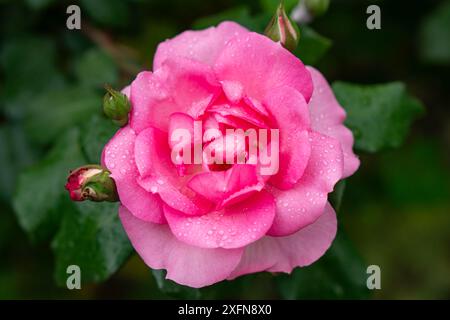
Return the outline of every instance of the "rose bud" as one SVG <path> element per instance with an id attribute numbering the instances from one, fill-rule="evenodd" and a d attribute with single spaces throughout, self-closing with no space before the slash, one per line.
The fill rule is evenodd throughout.
<path id="1" fill-rule="evenodd" d="M 283 0 L 278 7 L 274 16 L 264 32 L 266 36 L 276 42 L 280 42 L 282 46 L 290 51 L 294 51 L 299 43 L 300 33 L 296 24 L 291 21 L 287 14 L 285 10 Z"/>
<path id="2" fill-rule="evenodd" d="M 89 200 L 97 202 L 106 201 L 113 202 L 118 201 L 118 197 L 114 180 L 110 176 L 110 172 L 98 165 L 87 165 L 71 171 L 66 184 L 65 187 L 69 192 L 70 196 L 73 201 L 80 201 Z"/>
<path id="3" fill-rule="evenodd" d="M 130 111 L 130 103 L 126 95 L 118 91 L 114 90 L 110 87 L 106 86 L 107 93 L 105 94 L 103 104 L 103 109 L 106 116 L 113 120 L 114 123 L 122 127 L 128 123 L 128 115 Z"/>

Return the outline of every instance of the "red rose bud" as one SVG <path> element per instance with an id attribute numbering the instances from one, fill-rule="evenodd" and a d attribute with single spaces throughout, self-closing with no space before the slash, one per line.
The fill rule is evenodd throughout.
<path id="1" fill-rule="evenodd" d="M 279 42 L 287 49 L 291 52 L 295 50 L 298 44 L 300 36 L 300 33 L 296 24 L 291 21 L 287 14 L 285 10 L 283 1 L 281 1 L 276 11 L 276 13 L 267 27 L 265 31 L 265 35 L 274 41 Z"/>
<path id="2" fill-rule="evenodd" d="M 128 115 L 130 111 L 131 106 L 129 101 L 126 95 L 118 91 L 114 90 L 110 87 L 106 86 L 107 93 L 105 94 L 103 104 L 103 109 L 106 116 L 113 120 L 114 123 L 122 127 L 128 123 Z"/>
<path id="3" fill-rule="evenodd" d="M 328 9 L 330 1 L 328 0 L 304 0 L 307 8 L 310 13 L 314 16 L 320 16 L 324 14 Z"/>
<path id="4" fill-rule="evenodd" d="M 86 165 L 70 172 L 65 188 L 69 191 L 70 196 L 73 201 L 80 201 L 89 200 L 97 202 L 104 201 L 114 202 L 118 201 L 118 197 L 114 180 L 110 176 L 110 172 L 98 165 Z"/>

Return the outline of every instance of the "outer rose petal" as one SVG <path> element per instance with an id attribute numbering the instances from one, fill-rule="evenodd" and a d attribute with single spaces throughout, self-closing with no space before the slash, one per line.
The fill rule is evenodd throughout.
<path id="1" fill-rule="evenodd" d="M 181 284 L 196 288 L 210 285 L 223 280 L 227 278 L 231 272 L 238 264 L 243 253 L 243 249 L 207 249 L 191 246 L 177 240 L 172 234 L 167 225 L 159 225 L 145 222 L 134 217 L 126 208 L 122 206 L 119 211 L 120 218 L 127 234 L 134 248 L 148 266 L 154 269 L 167 269 L 167 278 Z"/>
<path id="2" fill-rule="evenodd" d="M 327 201 L 327 195 L 333 190 L 334 186 L 342 177 L 343 164 L 342 151 L 339 143 L 336 139 L 313 132 L 310 133 L 312 150 L 308 165 L 303 176 L 295 187 L 289 190 L 278 190 L 274 188 L 267 189 L 274 195 L 276 202 L 276 216 L 273 224 L 267 235 L 275 236 L 284 236 L 289 235 L 314 222 L 322 213 Z"/>
<path id="3" fill-rule="evenodd" d="M 137 133 L 151 126 L 164 131 L 168 130 L 169 119 L 171 114 L 177 112 L 185 113 L 195 118 L 202 114 L 211 101 L 221 91 L 221 85 L 216 80 L 212 69 L 208 66 L 195 61 L 182 58 L 167 59 L 162 66 L 153 73 L 149 72 L 141 72 L 131 85 L 131 97 L 132 109 L 130 122 L 132 127 Z"/>
<path id="4" fill-rule="evenodd" d="M 304 228 L 292 235 L 284 237 L 273 237 L 267 236 L 252 244 L 246 247 L 244 254 L 238 266 L 233 272 L 229 278 L 230 280 L 242 275 L 262 271 L 290 273 L 295 267 L 301 267 L 310 265 L 322 256 L 327 251 L 335 237 L 337 229 L 337 225 L 336 214 L 330 204 L 327 204 L 324 213 L 312 224 Z"/>
<path id="5" fill-rule="evenodd" d="M 103 164 L 112 172 L 111 176 L 115 181 L 121 203 L 125 206 L 137 217 L 143 220 L 158 223 L 164 223 L 165 219 L 162 210 L 162 205 L 159 196 L 149 193 L 139 186 L 136 180 L 139 174 L 135 164 L 134 153 L 134 145 L 136 136 L 133 130 L 128 125 L 118 131 L 105 147 L 103 153 Z"/>
<path id="6" fill-rule="evenodd" d="M 186 31 L 172 39 L 167 40 L 159 45 L 154 58 L 153 69 L 157 70 L 167 58 L 178 56 L 192 59 L 212 66 L 223 49 L 227 41 L 236 36 L 248 33 L 248 30 L 233 22 L 224 22 L 217 26 L 199 31 Z"/>
<path id="7" fill-rule="evenodd" d="M 130 114 L 130 125 L 134 131 L 138 133 L 146 128 L 155 121 L 152 121 L 155 117 L 154 113 L 157 108 L 164 109 L 173 107 L 173 103 L 169 98 L 168 94 L 163 86 L 159 77 L 148 71 L 143 71 L 137 75 L 136 79 L 130 84 L 130 99 L 132 106 Z"/>
<path id="8" fill-rule="evenodd" d="M 279 172 L 270 179 L 270 183 L 281 189 L 289 189 L 293 187 L 302 176 L 308 163 L 311 151 L 308 135 L 310 124 L 308 108 L 304 98 L 299 92 L 290 87 L 280 87 L 270 92 L 263 102 L 266 108 L 271 114 L 274 119 L 279 130 L 280 141 L 279 146 Z"/>
<path id="9" fill-rule="evenodd" d="M 175 236 L 181 241 L 191 245 L 206 248 L 236 248 L 243 247 L 255 241 L 264 236 L 271 225 L 275 214 L 275 210 L 274 201 L 271 195 L 265 191 L 261 191 L 252 197 L 235 205 L 226 208 L 221 211 L 217 211 L 201 216 L 189 217 L 167 206 L 164 206 L 164 211 L 170 227 Z"/>
<path id="10" fill-rule="evenodd" d="M 320 72 L 309 66 L 306 68 L 310 71 L 314 85 L 314 90 L 309 106 L 313 130 L 337 139 L 340 141 L 344 155 L 344 171 L 343 178 L 350 176 L 358 169 L 360 162 L 353 152 L 352 147 L 353 147 L 354 139 L 351 131 L 343 124 L 347 114 L 337 101 L 327 81 Z"/>
<path id="11" fill-rule="evenodd" d="M 279 44 L 262 35 L 255 33 L 249 33 L 238 37 L 234 38 L 228 42 L 218 59 L 214 67 L 219 80 L 224 81 L 238 81 L 243 87 L 246 95 L 257 100 L 262 101 L 264 97 L 278 87 L 287 86 L 291 86 L 302 94 L 308 102 L 313 92 L 313 86 L 309 72 L 305 67 L 302 62 Z"/>

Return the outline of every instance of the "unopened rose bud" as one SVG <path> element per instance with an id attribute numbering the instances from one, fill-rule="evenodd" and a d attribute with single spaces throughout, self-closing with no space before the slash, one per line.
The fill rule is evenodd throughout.
<path id="1" fill-rule="evenodd" d="M 105 87 L 107 92 L 104 97 L 103 106 L 104 113 L 115 123 L 120 126 L 125 126 L 128 122 L 128 115 L 130 111 L 130 103 L 126 95 L 118 91 L 114 90 L 111 87 L 107 86 Z"/>
<path id="2" fill-rule="evenodd" d="M 65 187 L 69 192 L 70 196 L 73 201 L 82 201 L 89 200 L 97 202 L 104 201 L 114 202 L 118 201 L 118 197 L 114 180 L 110 176 L 110 172 L 98 165 L 87 165 L 71 171 L 66 184 Z"/>
<path id="3" fill-rule="evenodd" d="M 328 0 L 304 0 L 307 8 L 312 15 L 315 16 L 320 16 L 324 14 L 327 10 L 329 6 L 330 1 Z"/>
<path id="4" fill-rule="evenodd" d="M 274 41 L 279 42 L 287 49 L 292 52 L 294 51 L 298 44 L 300 36 L 300 33 L 296 24 L 291 21 L 287 14 L 285 10 L 283 0 L 278 7 L 274 16 L 265 31 L 265 35 Z"/>

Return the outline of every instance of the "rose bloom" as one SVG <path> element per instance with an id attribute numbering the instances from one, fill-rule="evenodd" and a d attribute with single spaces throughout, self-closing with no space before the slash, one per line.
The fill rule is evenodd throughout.
<path id="1" fill-rule="evenodd" d="M 111 172 L 116 183 L 121 205 L 119 214 L 124 228 L 137 252 L 150 268 L 167 270 L 167 278 L 183 285 L 201 287 L 243 275 L 262 271 L 290 273 L 295 268 L 309 265 L 321 257 L 331 245 L 337 230 L 336 214 L 326 198 L 338 181 L 351 175 L 358 169 L 359 161 L 352 150 L 354 140 L 351 132 L 343 124 L 346 114 L 336 100 L 325 78 L 314 68 L 304 66 L 302 62 L 279 44 L 262 35 L 249 31 L 234 22 L 224 22 L 218 26 L 200 31 L 187 31 L 159 45 L 154 59 L 153 71 L 142 71 L 124 92 L 129 98 L 132 106 L 129 124 L 119 130 L 104 148 L 102 162 Z M 275 175 L 262 176 L 257 164 L 207 164 L 173 163 L 171 156 L 171 133 L 178 129 L 192 130 L 194 121 L 202 121 L 203 131 L 215 127 L 222 135 L 203 140 L 191 139 L 189 148 L 199 144 L 219 151 L 226 136 L 226 129 L 279 129 L 279 170 Z M 249 145 L 240 146 L 245 155 Z"/>

